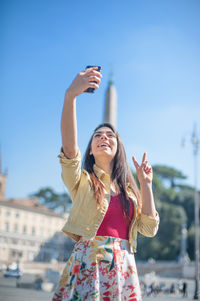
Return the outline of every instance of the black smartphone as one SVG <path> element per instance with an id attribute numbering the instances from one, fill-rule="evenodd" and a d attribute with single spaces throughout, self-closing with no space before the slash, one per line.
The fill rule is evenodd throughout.
<path id="1" fill-rule="evenodd" d="M 93 67 L 98 67 L 98 69 L 96 69 L 96 71 L 101 72 L 102 69 L 101 66 L 88 65 L 87 67 L 86 65 L 86 69 Z M 94 90 L 96 89 L 89 87 L 88 89 L 83 92 L 90 93 L 94 93 Z"/>

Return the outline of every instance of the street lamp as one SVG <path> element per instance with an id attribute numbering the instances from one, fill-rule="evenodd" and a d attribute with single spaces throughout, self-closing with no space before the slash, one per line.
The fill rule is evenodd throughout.
<path id="1" fill-rule="evenodd" d="M 198 149 L 199 151 L 200 142 L 197 136 L 197 132 L 196 125 L 194 125 L 194 128 L 191 141 L 193 146 L 194 164 L 194 182 L 195 186 L 194 197 L 195 225 L 195 290 L 193 299 L 199 299 L 199 205 L 198 190 L 197 186 L 198 170 Z"/>

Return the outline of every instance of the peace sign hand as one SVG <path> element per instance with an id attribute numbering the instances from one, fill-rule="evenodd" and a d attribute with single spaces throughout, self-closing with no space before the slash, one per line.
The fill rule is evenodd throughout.
<path id="1" fill-rule="evenodd" d="M 151 166 L 146 159 L 147 155 L 146 151 L 143 156 L 141 165 L 139 165 L 134 156 L 132 157 L 134 165 L 136 169 L 137 174 L 140 185 L 144 184 L 145 183 L 151 184 L 153 179 L 153 171 Z"/>

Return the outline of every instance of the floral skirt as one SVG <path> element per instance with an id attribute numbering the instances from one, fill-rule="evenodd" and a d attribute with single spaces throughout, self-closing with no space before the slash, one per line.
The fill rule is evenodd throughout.
<path id="1" fill-rule="evenodd" d="M 96 236 L 94 239 L 90 240 L 81 239 L 76 243 L 73 251 L 67 263 L 53 297 L 52 301 L 66 301 L 101 300 L 105 301 L 118 300 L 122 301 L 126 300 L 133 301 L 142 301 L 138 276 L 135 262 L 134 255 L 129 252 L 129 245 L 128 241 L 123 239 L 105 236 Z"/>

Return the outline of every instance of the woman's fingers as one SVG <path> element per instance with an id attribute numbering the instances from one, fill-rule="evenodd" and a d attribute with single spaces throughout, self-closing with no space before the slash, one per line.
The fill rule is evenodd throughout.
<path id="1" fill-rule="evenodd" d="M 145 181 L 143 180 L 150 182 L 152 181 L 152 177 L 153 173 L 151 165 L 150 165 L 146 159 L 147 155 L 146 151 L 143 156 L 141 165 L 140 166 L 133 155 L 132 159 L 137 172 L 137 174 L 139 181 Z"/>
<path id="2" fill-rule="evenodd" d="M 93 75 L 98 77 L 102 77 L 102 75 L 99 71 L 95 70 L 98 68 L 96 67 L 92 68 L 89 68 L 83 71 L 85 75 L 89 76 Z"/>
<path id="3" fill-rule="evenodd" d="M 132 158 L 134 165 L 136 169 L 137 170 L 138 170 L 140 166 L 139 165 L 134 156 Z"/>
<path id="4" fill-rule="evenodd" d="M 95 82 L 99 84 L 100 84 L 101 81 L 99 77 L 95 76 L 89 76 L 89 78 L 88 76 L 89 82 Z"/>
<path id="5" fill-rule="evenodd" d="M 83 92 L 88 88 L 90 87 L 91 88 L 98 89 L 101 81 L 101 77 L 102 77 L 101 73 L 97 71 L 98 69 L 98 67 L 90 67 L 92 68 L 88 68 L 78 73 L 68 89 L 68 90 L 73 97 L 75 97 L 79 95 Z"/>
<path id="6" fill-rule="evenodd" d="M 148 153 L 144 152 L 142 160 L 142 165 L 146 160 L 147 154 Z"/>
<path id="7" fill-rule="evenodd" d="M 99 85 L 97 83 L 93 82 L 89 82 L 87 87 L 90 88 L 98 89 L 99 87 Z"/>
<path id="8" fill-rule="evenodd" d="M 96 68 L 96 67 L 93 68 L 89 68 L 85 70 L 85 73 L 83 73 L 83 79 L 87 85 L 87 87 L 89 87 L 97 89 L 99 88 L 99 85 L 101 81 L 101 77 L 102 77 L 101 73 L 93 69 Z"/>
<path id="9" fill-rule="evenodd" d="M 147 167 L 143 170 L 145 170 L 145 174 L 146 172 L 147 174 L 151 172 L 152 168 L 151 170 L 151 167 Z"/>
<path id="10" fill-rule="evenodd" d="M 88 68 L 82 71 L 86 74 L 87 74 L 91 72 L 92 70 L 96 70 L 99 68 L 97 67 L 92 67 Z"/>
<path id="11" fill-rule="evenodd" d="M 141 166 L 145 171 L 149 168 L 151 167 L 146 159 L 147 155 L 146 151 L 143 156 Z"/>
<path id="12" fill-rule="evenodd" d="M 95 70 L 96 69 L 99 67 L 93 67 L 91 68 L 86 69 L 85 74 L 88 85 L 88 89 L 90 87 L 96 89 L 98 89 L 101 82 L 101 77 L 102 77 L 101 73 Z"/>

